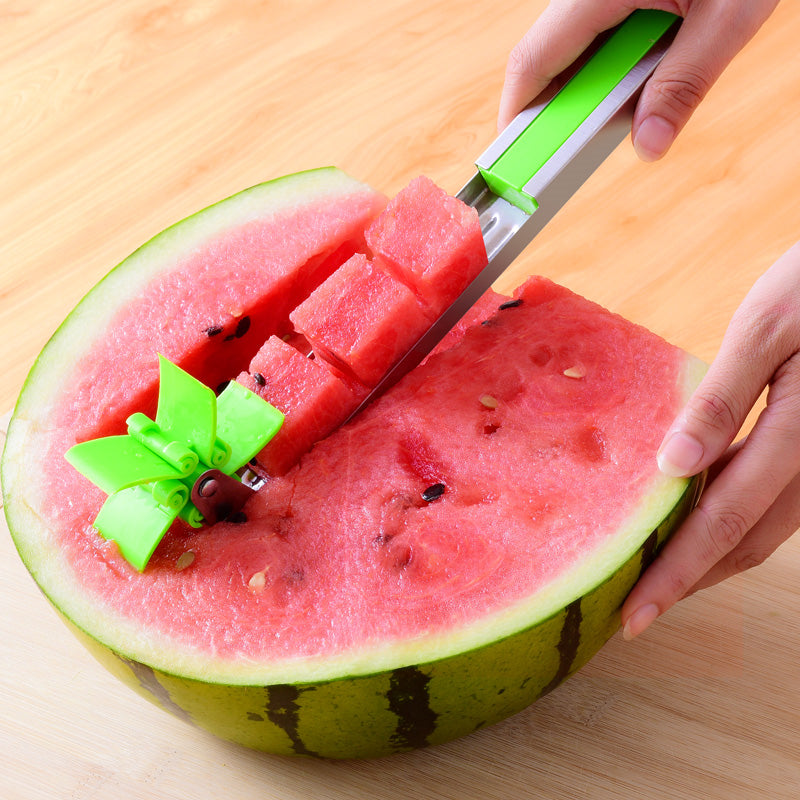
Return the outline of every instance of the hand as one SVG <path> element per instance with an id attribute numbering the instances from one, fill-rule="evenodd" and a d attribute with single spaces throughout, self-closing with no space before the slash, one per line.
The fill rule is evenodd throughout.
<path id="1" fill-rule="evenodd" d="M 733 317 L 718 354 L 702 382 L 665 437 L 658 456 L 660 469 L 668 475 L 690 476 L 709 468 L 709 482 L 696 508 L 633 589 L 622 607 L 623 635 L 629 639 L 639 634 L 656 618 L 684 596 L 761 563 L 800 527 L 800 242 L 759 278 Z M 764 388 L 768 388 L 767 402 L 746 440 L 730 445 Z"/>
<path id="2" fill-rule="evenodd" d="M 501 130 L 593 41 L 599 33 L 621 22 L 637 7 L 667 10 L 684 17 L 680 30 L 661 63 L 643 89 L 634 114 L 632 133 L 634 148 L 643 161 L 655 161 L 663 156 L 707 92 L 733 58 L 756 32 L 777 6 L 779 0 L 552 0 L 543 13 L 509 55 L 497 126 Z"/>

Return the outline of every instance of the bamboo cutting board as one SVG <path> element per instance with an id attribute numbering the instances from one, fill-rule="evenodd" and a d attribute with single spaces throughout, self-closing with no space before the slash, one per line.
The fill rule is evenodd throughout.
<path id="1" fill-rule="evenodd" d="M 0 410 L 11 408 L 35 355 L 70 308 L 109 268 L 165 226 L 241 188 L 295 170 L 334 164 L 391 195 L 422 172 L 453 193 L 472 175 L 472 161 L 495 135 L 494 122 L 507 53 L 544 6 L 543 0 L 504 3 L 502 12 L 450 0 L 329 1 L 89 0 L 73 5 L 54 0 L 0 0 L 0 335 L 4 342 Z M 0 526 L 0 796 L 8 800 L 233 797 L 387 800 L 416 796 L 435 798 L 796 798 L 800 784 L 800 640 L 797 537 L 760 568 L 682 602 L 633 644 L 615 637 L 588 667 L 534 706 L 501 724 L 445 746 L 374 762 L 330 763 L 262 756 L 218 741 L 151 706 L 109 677 L 73 640 L 24 571 L 4 527 Z M 757 276 L 800 235 L 798 134 L 800 7 L 786 0 L 712 91 L 668 158 L 658 165 L 639 164 L 627 143 L 621 146 L 499 282 L 506 291 L 530 273 L 544 274 L 640 323 L 707 360 L 713 358 L 731 314 Z"/>

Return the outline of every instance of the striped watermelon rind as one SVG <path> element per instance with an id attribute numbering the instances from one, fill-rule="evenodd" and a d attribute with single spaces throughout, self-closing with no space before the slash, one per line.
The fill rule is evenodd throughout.
<path id="1" fill-rule="evenodd" d="M 80 641 L 116 677 L 155 704 L 182 719 L 227 740 L 270 753 L 335 758 L 372 758 L 450 741 L 511 716 L 529 706 L 587 663 L 619 628 L 619 610 L 626 595 L 672 533 L 692 510 L 702 488 L 703 475 L 686 482 L 676 503 L 624 563 L 557 612 L 506 636 L 455 654 L 420 662 L 397 660 L 398 666 L 364 674 L 347 674 L 327 680 L 274 683 L 224 683 L 188 678 L 141 662 L 113 650 L 61 615 Z M 296 675 L 302 675 L 303 666 L 297 666 Z"/>

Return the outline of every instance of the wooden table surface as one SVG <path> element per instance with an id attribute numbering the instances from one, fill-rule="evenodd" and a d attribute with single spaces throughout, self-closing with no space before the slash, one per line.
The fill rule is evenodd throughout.
<path id="1" fill-rule="evenodd" d="M 472 175 L 472 161 L 495 136 L 495 116 L 507 53 L 544 5 L 544 0 L 511 0 L 499 5 L 438 0 L 293 0 L 289 2 L 214 0 L 10 0 L 0 3 L 0 334 L 3 346 L 0 412 L 11 408 L 35 355 L 71 307 L 107 270 L 161 228 L 241 188 L 295 170 L 334 164 L 390 194 L 423 172 L 453 193 Z M 633 644 L 616 637 L 581 674 L 512 720 L 446 746 L 369 763 L 312 762 L 265 756 L 224 744 L 173 719 L 116 683 L 76 643 L 35 588 L 2 529 L 0 543 L 0 796 L 8 800 L 50 798 L 407 798 L 796 798 L 800 784 L 800 541 L 789 542 L 766 565 L 681 603 Z M 498 287 L 506 290 L 530 273 L 542 273 L 635 320 L 709 361 L 714 356 L 729 318 L 755 278 L 800 235 L 800 55 L 800 7 L 786 0 L 717 84 L 665 162 L 645 166 L 622 144 L 506 275 Z"/>

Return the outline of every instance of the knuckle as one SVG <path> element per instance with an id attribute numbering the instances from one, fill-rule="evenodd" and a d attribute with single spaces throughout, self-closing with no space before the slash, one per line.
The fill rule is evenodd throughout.
<path id="1" fill-rule="evenodd" d="M 666 586 L 669 597 L 679 600 L 685 597 L 690 591 L 693 585 L 693 581 L 689 579 L 687 575 L 682 572 L 676 571 L 670 571 L 666 578 Z"/>
<path id="2" fill-rule="evenodd" d="M 760 565 L 764 563 L 770 554 L 763 550 L 757 550 L 749 548 L 740 548 L 731 552 L 731 569 L 734 574 L 744 572 Z"/>
<path id="3" fill-rule="evenodd" d="M 771 296 L 764 297 L 754 296 L 754 291 L 734 313 L 730 327 L 734 337 L 740 343 L 736 349 L 739 356 L 752 358 L 753 354 L 762 354 L 771 359 L 786 357 L 796 349 L 798 345 L 796 327 L 790 314 L 784 304 L 776 302 Z"/>
<path id="4" fill-rule="evenodd" d="M 526 36 L 513 47 L 509 54 L 506 67 L 506 78 L 519 79 L 534 75 L 536 71 L 536 58 L 534 50 L 529 38 Z"/>
<path id="5" fill-rule="evenodd" d="M 730 505 L 720 508 L 710 508 L 702 505 L 697 507 L 696 512 L 700 525 L 701 542 L 704 550 L 703 559 L 708 563 L 715 563 L 732 552 L 742 540 L 753 524 L 751 516 L 745 509 Z"/>
<path id="6" fill-rule="evenodd" d="M 722 390 L 711 388 L 711 389 L 695 397 L 692 404 L 694 413 L 693 415 L 704 427 L 722 432 L 731 439 L 735 435 L 739 427 L 739 417 L 732 401 L 727 398 Z"/>
<path id="7" fill-rule="evenodd" d="M 751 522 L 747 514 L 736 509 L 728 508 L 716 516 L 716 522 L 713 537 L 722 553 L 728 553 L 739 544 L 751 526 Z"/>
<path id="8" fill-rule="evenodd" d="M 711 74 L 700 65 L 684 63 L 678 66 L 669 74 L 660 77 L 655 85 L 651 87 L 656 97 L 677 115 L 683 116 L 695 109 L 707 93 L 713 81 Z"/>

